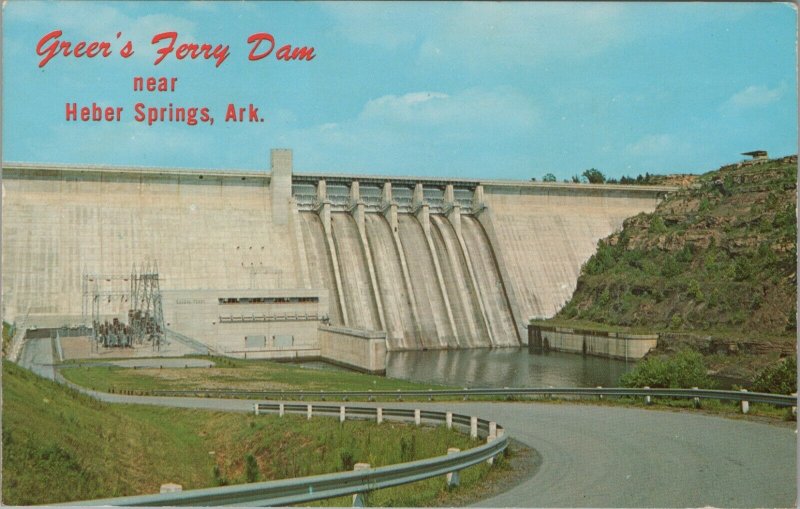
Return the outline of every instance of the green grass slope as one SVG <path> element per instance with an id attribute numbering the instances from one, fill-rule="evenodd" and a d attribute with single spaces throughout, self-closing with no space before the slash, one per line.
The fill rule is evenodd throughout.
<path id="1" fill-rule="evenodd" d="M 170 426 L 159 425 L 154 419 L 137 414 L 136 410 L 124 412 L 74 391 L 65 389 L 9 362 L 3 360 L 3 503 L 21 505 L 49 503 L 106 496 L 117 496 L 157 491 L 160 483 L 173 479 L 181 479 L 190 487 L 208 486 L 212 482 L 210 461 L 199 454 L 196 434 L 188 433 L 179 419 Z"/>
<path id="2" fill-rule="evenodd" d="M 619 326 L 660 331 L 694 332 L 769 342 L 793 343 L 796 325 L 796 198 L 797 164 L 795 156 L 759 164 L 731 165 L 698 177 L 692 184 L 670 194 L 652 214 L 641 214 L 625 221 L 623 229 L 600 242 L 597 253 L 584 265 L 573 298 L 555 317 L 554 322 L 594 323 L 603 326 Z"/>
<path id="3" fill-rule="evenodd" d="M 3 423 L 2 503 L 9 505 L 30 505 L 159 492 L 161 483 L 174 482 L 188 489 L 325 473 L 352 469 L 353 462 L 366 462 L 378 466 L 445 454 L 448 447 L 470 448 L 476 445 L 468 436 L 451 430 L 387 422 L 379 426 L 367 421 L 348 421 L 343 424 L 332 418 L 306 419 L 300 416 L 271 416 L 103 403 L 41 377 L 3 360 Z M 428 505 L 450 501 L 443 479 L 439 478 L 374 493 L 374 502 L 384 505 Z M 507 470 L 480 465 L 463 471 L 461 497 L 480 491 L 485 479 L 491 480 Z M 351 501 L 337 499 L 329 502 L 334 505 Z"/>

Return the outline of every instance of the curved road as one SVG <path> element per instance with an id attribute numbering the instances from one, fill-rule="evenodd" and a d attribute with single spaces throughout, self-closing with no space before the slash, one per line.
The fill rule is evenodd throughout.
<path id="1" fill-rule="evenodd" d="M 771 425 L 695 414 L 614 407 L 568 404 L 504 403 L 405 403 L 385 402 L 383 406 L 439 409 L 480 416 L 503 424 L 510 436 L 537 450 L 542 462 L 536 475 L 506 492 L 477 504 L 482 507 L 794 507 L 796 498 L 796 434 L 792 429 Z M 93 393 L 105 401 L 252 412 L 254 400 L 142 397 Z"/>
<path id="2" fill-rule="evenodd" d="M 384 402 L 382 406 L 450 410 L 494 420 L 505 427 L 509 435 L 535 449 L 541 458 L 541 464 L 535 475 L 506 492 L 476 504 L 483 507 L 646 507 L 795 507 L 797 491 L 797 435 L 793 428 L 690 413 L 573 404 L 458 402 L 424 403 Z M 252 412 L 254 400 L 129 396 L 84 391 L 108 402 L 149 404 L 166 406 Z M 364 402 L 353 406 L 368 406 Z"/>

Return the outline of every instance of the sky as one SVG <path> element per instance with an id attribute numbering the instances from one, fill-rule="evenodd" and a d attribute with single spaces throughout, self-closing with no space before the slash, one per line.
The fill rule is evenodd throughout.
<path id="1" fill-rule="evenodd" d="M 739 153 L 764 148 L 774 157 L 797 153 L 796 7 L 782 3 L 461 3 L 65 2 L 47 3 L 3 1 L 3 161 L 47 163 L 251 170 L 268 171 L 270 148 L 293 148 L 295 171 L 530 180 L 551 172 L 560 180 L 595 167 L 609 177 L 650 173 L 701 173 L 744 158 Z M 228 46 L 228 55 L 218 67 L 214 58 L 177 59 L 175 50 L 154 65 L 166 42 L 151 43 L 154 35 L 177 31 L 177 46 L 188 43 Z M 58 42 L 109 41 L 111 56 L 89 58 L 58 54 L 39 67 L 50 46 L 39 41 L 54 30 L 62 30 Z M 215 123 L 137 122 L 135 104 L 146 108 L 207 108 Z M 122 108 L 119 121 L 67 121 L 66 105 L 74 103 L 79 107 Z M 134 77 L 178 78 L 173 92 L 134 91 Z M 270 55 L 251 62 L 248 36 L 268 32 L 276 43 Z M 312 60 L 283 61 L 276 58 L 279 47 L 314 47 Z M 228 105 L 259 108 L 254 122 L 225 122 Z M 129 40 L 134 54 L 124 59 L 119 53 Z"/>

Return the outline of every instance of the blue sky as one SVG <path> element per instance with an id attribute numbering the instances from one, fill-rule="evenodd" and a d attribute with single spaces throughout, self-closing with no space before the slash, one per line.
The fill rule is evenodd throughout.
<path id="1" fill-rule="evenodd" d="M 18 161 L 199 168 L 268 169 L 270 147 L 293 148 L 296 171 L 310 171 L 528 179 L 552 172 L 561 180 L 593 166 L 613 177 L 643 173 L 703 172 L 742 158 L 738 153 L 762 148 L 777 156 L 797 153 L 796 9 L 790 4 L 764 3 L 632 3 L 350 3 L 62 2 L 51 4 L 10 0 L 3 8 L 3 161 Z M 230 55 L 218 69 L 212 61 L 167 59 L 155 67 L 154 34 L 176 30 L 180 41 L 230 45 Z M 60 28 L 66 41 L 111 41 L 113 54 L 110 58 L 54 58 L 42 69 L 35 49 L 41 36 Z M 248 35 L 258 32 L 272 33 L 277 45 L 314 46 L 316 57 L 309 62 L 248 61 Z M 141 101 L 147 106 L 208 107 L 215 125 L 173 123 L 146 124 L 134 121 L 134 105 Z M 120 123 L 66 122 L 65 104 L 124 107 Z M 175 93 L 133 92 L 133 76 L 178 77 Z M 227 104 L 256 105 L 265 122 L 235 124 L 222 122 Z M 133 40 L 134 56 L 125 60 L 117 53 L 125 40 Z"/>

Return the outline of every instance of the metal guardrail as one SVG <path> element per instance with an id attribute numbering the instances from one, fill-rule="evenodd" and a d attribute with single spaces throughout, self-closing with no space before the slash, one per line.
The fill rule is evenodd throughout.
<path id="1" fill-rule="evenodd" d="M 752 403 L 764 403 L 780 406 L 797 406 L 797 396 L 741 391 L 702 389 L 678 389 L 656 388 L 647 389 L 631 388 L 550 388 L 507 388 L 497 389 L 485 388 L 442 390 L 416 390 L 334 391 L 254 391 L 217 389 L 181 390 L 159 390 L 147 391 L 148 394 L 159 396 L 215 396 L 222 397 L 243 396 L 279 400 L 315 398 L 323 400 L 332 399 L 392 397 L 396 398 L 411 397 L 433 398 L 438 396 L 447 397 L 491 396 L 496 397 L 525 396 L 546 396 L 565 395 L 576 396 L 657 397 L 713 399 L 735 401 L 746 401 Z"/>
<path id="2" fill-rule="evenodd" d="M 497 436 L 483 445 L 465 451 L 427 459 L 368 469 L 290 479 L 167 493 L 70 502 L 58 505 L 67 506 L 211 506 L 234 505 L 263 506 L 287 506 L 377 490 L 414 482 L 458 471 L 491 459 L 504 451 L 509 444 L 502 427 L 497 426 Z M 415 410 L 385 408 L 382 413 L 383 417 L 396 417 L 403 420 L 414 419 Z M 347 407 L 347 415 L 359 418 L 377 416 L 377 408 Z M 330 405 L 313 405 L 314 414 L 340 415 L 341 407 Z M 437 422 L 445 422 L 446 412 L 420 411 L 421 418 Z M 255 403 L 257 413 L 268 412 L 279 412 L 281 404 Z M 299 404 L 286 404 L 282 407 L 286 413 L 306 413 L 309 405 Z M 452 414 L 452 423 L 469 426 L 473 418 L 466 415 Z M 489 431 L 491 422 L 478 418 L 478 429 Z"/>

